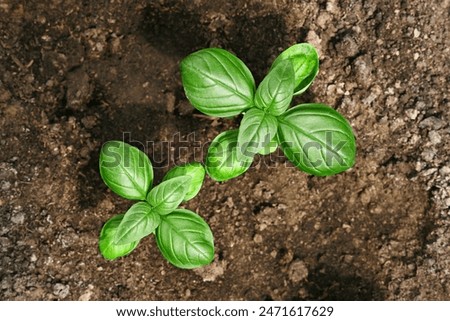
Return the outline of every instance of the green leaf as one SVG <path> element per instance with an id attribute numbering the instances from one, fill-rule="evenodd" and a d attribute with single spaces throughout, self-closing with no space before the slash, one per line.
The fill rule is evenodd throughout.
<path id="1" fill-rule="evenodd" d="M 191 176 L 185 175 L 183 176 L 175 177 L 161 183 L 157 186 L 151 190 L 147 197 L 148 203 L 153 206 L 153 210 L 162 215 L 166 215 L 170 213 L 178 207 L 185 197 L 189 190 L 189 186 L 192 180 Z"/>
<path id="2" fill-rule="evenodd" d="M 135 204 L 126 212 L 124 217 L 117 230 L 115 237 L 115 244 L 121 245 L 137 241 L 150 234 L 153 233 L 161 221 L 160 217 L 148 203 L 144 202 L 139 202 Z"/>
<path id="3" fill-rule="evenodd" d="M 245 113 L 240 125 L 238 137 L 238 144 L 237 159 L 239 160 L 253 158 L 255 154 L 269 144 L 273 137 L 276 135 L 278 123 L 276 117 L 261 110 L 256 108 L 253 108 Z"/>
<path id="4" fill-rule="evenodd" d="M 183 200 L 183 201 L 187 201 L 193 198 L 197 195 L 201 188 L 205 177 L 205 170 L 202 164 L 198 162 L 193 162 L 181 165 L 180 165 L 173 168 L 164 176 L 163 181 L 165 181 L 177 177 L 186 175 L 191 177 L 191 182 L 187 188 L 187 192 Z"/>
<path id="5" fill-rule="evenodd" d="M 119 226 L 125 214 L 120 214 L 112 218 L 105 223 L 101 231 L 99 241 L 99 249 L 103 257 L 108 260 L 113 260 L 119 257 L 124 256 L 128 254 L 134 250 L 138 246 L 139 241 L 137 241 L 122 245 L 118 245 L 114 243 L 115 236 Z"/>
<path id="6" fill-rule="evenodd" d="M 355 161 L 356 145 L 354 136 L 351 127 L 344 117 L 332 108 L 322 104 L 302 104 L 291 109 L 279 118 L 278 137 L 279 143 L 287 158 L 300 169 L 308 173 L 319 176 L 326 176 L 335 174 L 344 171 L 353 166 Z"/>
<path id="7" fill-rule="evenodd" d="M 191 54 L 181 61 L 181 73 L 182 81 L 186 95 L 192 105 L 200 111 L 210 116 L 223 117 L 227 117 L 237 115 L 243 111 L 253 106 L 253 99 L 255 87 L 255 83 L 252 74 L 242 61 L 232 54 L 225 50 L 217 48 L 207 48 Z"/>
<path id="8" fill-rule="evenodd" d="M 291 61 L 295 74 L 295 82 L 294 95 L 298 95 L 302 93 L 310 86 L 318 72 L 319 68 L 319 58 L 316 49 L 311 45 L 307 43 L 300 43 L 302 44 L 297 44 L 290 47 L 281 53 L 272 64 L 272 69 L 276 67 L 280 62 L 287 60 Z"/>
<path id="9" fill-rule="evenodd" d="M 186 269 L 191 269 L 203 266 L 211 263 L 214 258 L 214 244 L 213 235 L 207 223 L 197 214 L 188 210 L 178 209 L 168 215 L 163 217 L 161 223 L 156 231 L 156 236 L 157 244 L 162 254 L 170 263 L 179 268 Z"/>
<path id="10" fill-rule="evenodd" d="M 270 143 L 260 150 L 259 149 L 258 154 L 263 155 L 268 155 L 276 151 L 276 150 L 278 146 L 278 141 L 276 135 L 275 135 L 270 142 Z"/>
<path id="11" fill-rule="evenodd" d="M 115 193 L 127 199 L 136 200 L 144 200 L 151 186 L 153 179 L 153 170 L 149 158 L 140 150 L 130 145 L 120 141 L 109 141 L 102 146 L 99 159 L 99 164 L 100 174 L 106 185 Z"/>
<path id="12" fill-rule="evenodd" d="M 259 85 L 255 95 L 255 105 L 259 108 L 275 116 L 281 115 L 289 106 L 293 97 L 294 83 L 294 70 L 290 60 L 283 60 L 275 66 L 272 69 Z"/>
<path id="13" fill-rule="evenodd" d="M 212 142 L 208 150 L 205 164 L 208 175 L 216 181 L 225 181 L 243 174 L 251 166 L 252 160 L 250 159 L 245 159 L 241 161 L 237 161 L 237 149 L 238 129 L 226 131 L 218 135 Z"/>

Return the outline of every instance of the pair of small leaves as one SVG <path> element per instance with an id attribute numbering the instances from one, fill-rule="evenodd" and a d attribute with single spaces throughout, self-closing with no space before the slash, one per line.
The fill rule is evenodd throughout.
<path id="1" fill-rule="evenodd" d="M 177 209 L 169 214 L 159 218 L 158 226 L 154 229 L 156 236 L 157 245 L 164 257 L 172 264 L 177 267 L 185 269 L 191 269 L 209 264 L 214 259 L 214 242 L 212 233 L 207 223 L 197 214 L 191 211 L 183 209 Z M 124 215 L 120 214 L 110 219 L 103 227 L 100 236 L 99 247 L 104 258 L 111 260 L 127 255 L 137 247 L 139 240 L 125 244 L 116 244 L 115 239 L 120 225 L 124 219 Z M 140 207 L 133 210 L 144 210 L 143 201 L 134 205 Z"/>
<path id="2" fill-rule="evenodd" d="M 293 108 L 277 117 L 271 115 L 255 109 L 251 109 L 245 115 L 240 125 L 237 144 L 239 149 L 248 160 L 252 159 L 256 153 L 261 153 L 261 148 L 265 148 L 276 137 L 278 143 L 288 159 L 300 169 L 312 175 L 321 176 L 333 175 L 344 171 L 353 166 L 355 161 L 356 147 L 355 139 L 350 125 L 337 111 L 323 104 L 303 104 Z M 238 153 L 238 160 L 241 160 Z"/>
<path id="3" fill-rule="evenodd" d="M 191 268 L 196 261 L 199 266 L 210 263 L 213 257 L 213 251 L 206 257 L 204 251 L 194 256 L 196 246 L 187 253 L 194 257 L 184 257 L 185 253 L 177 253 L 186 248 L 190 248 L 198 242 L 210 242 L 212 238 L 201 237 L 203 234 L 209 236 L 211 232 L 207 224 L 196 213 L 177 210 L 181 202 L 192 199 L 200 191 L 205 175 L 205 168 L 199 163 L 191 163 L 175 167 L 168 172 L 159 185 L 151 189 L 153 174 L 151 163 L 147 156 L 136 148 L 123 142 L 111 141 L 103 146 L 100 155 L 100 173 L 107 186 L 116 193 L 126 198 L 141 200 L 130 208 L 125 214 L 114 217 L 105 224 L 101 232 L 99 246 L 101 252 L 106 259 L 113 259 L 128 254 L 136 247 L 140 239 L 154 232 L 158 234 L 165 222 L 174 222 L 175 226 L 187 220 L 195 220 L 204 229 L 196 234 L 188 233 L 184 235 L 186 231 L 175 231 L 177 236 L 175 244 L 173 238 L 161 236 L 162 243 L 158 244 L 165 257 L 173 258 L 173 253 L 177 254 L 178 259 L 174 261 L 168 260 L 173 264 L 180 267 Z M 164 240 L 172 242 L 165 245 Z M 213 249 L 213 242 L 209 247 Z M 177 224 L 176 220 L 181 220 Z M 171 250 L 167 253 L 163 252 Z"/>
<path id="4" fill-rule="evenodd" d="M 174 177 L 164 181 L 157 186 L 151 190 L 147 197 L 147 202 L 152 206 L 152 210 L 161 215 L 166 215 L 170 213 L 178 207 L 184 200 L 192 181 L 191 176 L 187 175 L 181 175 L 183 176 Z"/>
<path id="5" fill-rule="evenodd" d="M 355 161 L 356 145 L 351 127 L 345 119 L 337 111 L 323 104 L 305 104 L 296 106 L 277 118 L 278 125 L 275 130 L 276 135 L 263 149 L 258 151 L 259 155 L 273 152 L 279 144 L 288 159 L 300 169 L 307 173 L 318 176 L 327 176 L 342 172 L 353 166 Z M 250 157 L 238 158 L 238 137 L 242 129 L 242 124 L 240 129 L 230 130 L 222 133 L 215 138 L 210 146 L 206 160 L 206 168 L 209 175 L 217 181 L 225 181 L 243 174 L 251 165 L 253 159 Z"/>
<path id="6" fill-rule="evenodd" d="M 265 155 L 274 151 L 279 144 L 288 158 L 299 168 L 308 173 L 320 176 L 331 175 L 344 171 L 353 165 L 355 157 L 355 141 L 350 125 L 338 112 L 322 104 L 304 104 L 287 111 L 294 95 L 300 95 L 310 86 L 318 72 L 319 59 L 315 48 L 308 44 L 296 44 L 283 52 L 276 58 L 268 74 L 259 85 L 254 95 L 254 81 L 249 70 L 242 61 L 225 50 L 214 48 L 201 50 L 186 57 L 181 64 L 182 79 L 186 95 L 194 107 L 210 116 L 229 117 L 245 111 L 239 130 L 231 130 L 218 135 L 213 141 L 208 151 L 206 166 L 209 176 L 218 181 L 224 181 L 239 176 L 249 168 L 254 157 L 257 153 Z"/>
<path id="7" fill-rule="evenodd" d="M 99 160 L 101 176 L 107 186 L 115 193 L 127 199 L 134 200 L 145 200 L 153 182 L 153 169 L 148 156 L 138 149 L 130 145 L 120 141 L 109 141 L 102 146 Z M 203 166 L 197 162 L 193 162 L 172 168 L 164 177 L 163 181 L 182 176 L 189 176 L 192 180 L 183 184 L 188 187 L 184 196 L 183 201 L 187 201 L 195 197 L 200 190 L 204 179 L 205 173 Z"/>
<path id="8" fill-rule="evenodd" d="M 177 209 L 180 204 L 183 200 L 187 191 L 186 185 L 188 187 L 191 181 L 191 176 L 184 175 L 184 176 L 175 177 L 163 182 L 151 190 L 147 197 L 147 202 L 139 202 L 133 205 L 126 213 L 116 232 L 114 243 L 118 245 L 122 245 L 138 241 L 144 237 L 149 235 L 154 232 L 161 222 L 161 217 L 170 213 Z"/>
<path id="9" fill-rule="evenodd" d="M 165 181 L 177 177 L 184 176 L 188 176 L 192 179 L 190 183 L 183 201 L 188 201 L 195 197 L 199 192 L 203 183 L 205 176 L 205 170 L 201 163 L 196 162 L 192 162 L 174 167 L 170 170 L 166 174 L 163 179 Z"/>

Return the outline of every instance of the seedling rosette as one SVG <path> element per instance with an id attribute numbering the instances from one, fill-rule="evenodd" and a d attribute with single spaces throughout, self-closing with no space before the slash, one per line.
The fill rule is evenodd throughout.
<path id="1" fill-rule="evenodd" d="M 160 184 L 152 188 L 153 178 L 153 171 L 151 163 L 146 154 L 131 145 L 118 141 L 110 141 L 103 145 L 100 154 L 100 173 L 106 185 L 115 193 L 127 199 L 139 201 L 130 207 L 126 213 L 115 216 L 105 223 L 100 233 L 99 248 L 104 258 L 111 260 L 127 255 L 136 248 L 141 239 L 151 234 L 155 234 L 157 245 L 164 257 L 174 266 L 185 269 L 191 269 L 209 264 L 214 259 L 214 245 L 212 233 L 207 223 L 197 214 L 191 211 L 177 208 L 181 203 L 189 200 L 196 196 L 202 186 L 205 175 L 205 169 L 200 163 L 194 162 L 172 168 L 165 176 Z"/>
<path id="2" fill-rule="evenodd" d="M 311 85 L 319 69 L 319 57 L 314 47 L 306 43 L 293 45 L 284 51 L 275 59 L 269 72 L 257 88 L 251 72 L 241 60 L 226 50 L 215 48 L 203 49 L 187 56 L 181 63 L 181 71 L 182 81 L 187 98 L 194 107 L 205 114 L 216 117 L 229 117 L 244 114 L 239 129 L 233 129 L 220 134 L 214 139 L 209 148 L 205 163 L 208 174 L 217 181 L 225 181 L 243 174 L 251 165 L 256 154 L 266 155 L 274 151 L 279 146 L 290 161 L 297 167 L 307 173 L 319 176 L 326 176 L 340 173 L 352 167 L 355 161 L 356 145 L 351 126 L 345 118 L 335 110 L 323 104 L 303 104 L 289 108 L 293 97 L 302 93 Z"/>

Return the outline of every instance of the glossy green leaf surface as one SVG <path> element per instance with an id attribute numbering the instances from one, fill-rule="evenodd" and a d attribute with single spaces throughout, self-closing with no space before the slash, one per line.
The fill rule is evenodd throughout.
<path id="1" fill-rule="evenodd" d="M 270 143 L 260 150 L 259 149 L 258 154 L 263 155 L 268 155 L 274 152 L 275 152 L 278 147 L 278 141 L 276 136 L 274 136 L 270 142 Z"/>
<path id="2" fill-rule="evenodd" d="M 214 244 L 213 235 L 207 223 L 197 214 L 188 210 L 178 209 L 168 215 L 162 217 L 162 221 L 156 232 L 156 236 L 157 244 L 163 256 L 172 264 L 177 267 L 185 269 L 190 269 L 200 267 L 211 263 L 214 258 Z"/>
<path id="3" fill-rule="evenodd" d="M 290 47 L 281 53 L 272 64 L 272 69 L 276 67 L 281 61 L 290 60 L 294 69 L 295 79 L 294 95 L 298 95 L 302 93 L 311 85 L 319 70 L 319 58 L 316 49 L 311 45 L 307 43 L 300 43 L 302 44 L 297 44 Z"/>
<path id="4" fill-rule="evenodd" d="M 127 244 L 119 245 L 115 244 L 115 236 L 119 226 L 125 214 L 120 214 L 112 218 L 105 223 L 101 231 L 99 241 L 99 249 L 103 257 L 108 260 L 113 260 L 119 257 L 125 256 L 134 250 L 138 246 L 139 241 L 132 242 Z"/>
<path id="5" fill-rule="evenodd" d="M 253 106 L 253 98 L 255 89 L 255 85 L 253 77 L 250 71 L 241 60 L 232 54 L 225 50 L 217 48 L 208 48 L 192 53 L 181 61 L 181 74 L 183 86 L 187 97 L 190 102 L 195 108 L 204 113 L 211 116 L 222 117 L 228 117 L 236 115 Z"/>
<path id="6" fill-rule="evenodd" d="M 139 202 L 130 207 L 130 208 L 125 214 L 117 230 L 115 237 L 115 244 L 122 245 L 137 241 L 154 232 L 161 220 L 160 216 L 159 216 L 147 202 Z"/>
<path id="7" fill-rule="evenodd" d="M 169 172 L 167 172 L 162 181 L 165 181 L 177 177 L 186 175 L 191 177 L 191 182 L 187 188 L 187 192 L 183 200 L 183 201 L 187 201 L 193 198 L 197 195 L 201 188 L 205 177 L 205 170 L 202 164 L 198 162 L 193 162 L 173 167 Z"/>
<path id="8" fill-rule="evenodd" d="M 237 161 L 237 151 L 238 129 L 226 131 L 218 135 L 212 142 L 208 150 L 205 163 L 207 174 L 216 181 L 225 181 L 243 174 L 251 166 L 252 160 L 250 159 L 245 159 L 241 161 Z"/>
<path id="9" fill-rule="evenodd" d="M 125 198 L 133 200 L 144 200 L 151 186 L 153 179 L 153 170 L 149 158 L 141 151 L 135 147 L 120 141 L 109 141 L 102 146 L 99 159 L 99 167 L 101 176 L 106 185 L 115 193 Z"/>
<path id="10" fill-rule="evenodd" d="M 152 206 L 154 211 L 161 215 L 166 215 L 170 213 L 177 208 L 184 199 L 189 189 L 190 184 L 192 180 L 191 176 L 183 175 L 185 176 L 180 176 L 164 181 L 157 186 L 152 189 L 148 195 L 147 198 L 148 203 Z"/>
<path id="11" fill-rule="evenodd" d="M 255 95 L 255 105 L 259 108 L 273 115 L 277 116 L 286 111 L 290 104 L 293 96 L 294 84 L 294 70 L 291 61 L 288 59 L 280 62 L 270 70 L 268 74 L 259 85 Z"/>
<path id="12" fill-rule="evenodd" d="M 270 143 L 270 142 L 276 134 L 278 123 L 276 117 L 257 108 L 252 108 L 246 112 L 241 122 L 238 135 L 238 145 L 237 158 L 238 160 L 247 159 L 252 159 L 256 153 L 257 153 Z"/>
<path id="13" fill-rule="evenodd" d="M 291 109 L 279 118 L 278 137 L 279 143 L 287 158 L 300 169 L 308 173 L 319 176 L 326 176 L 335 174 L 344 171 L 353 166 L 355 161 L 356 147 L 355 139 L 351 127 L 345 118 L 335 110 L 323 104 L 302 104 Z"/>

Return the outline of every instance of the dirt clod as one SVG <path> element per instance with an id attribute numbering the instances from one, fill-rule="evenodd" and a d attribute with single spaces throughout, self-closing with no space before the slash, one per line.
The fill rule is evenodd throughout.
<path id="1" fill-rule="evenodd" d="M 94 88 L 91 83 L 89 75 L 82 69 L 76 69 L 76 71 L 69 73 L 67 77 L 67 104 L 69 108 L 76 110 L 80 109 L 84 109 L 91 99 Z"/>
<path id="2" fill-rule="evenodd" d="M 53 290 L 53 294 L 59 298 L 60 299 L 65 299 L 70 293 L 70 286 L 59 283 L 58 283 L 54 285 Z"/>

